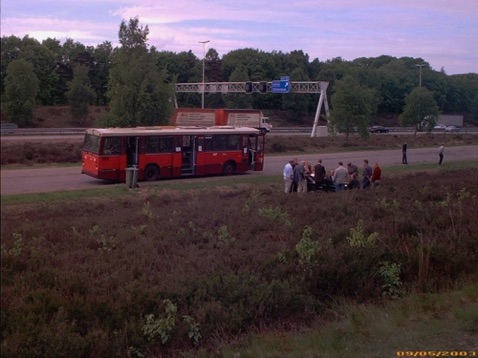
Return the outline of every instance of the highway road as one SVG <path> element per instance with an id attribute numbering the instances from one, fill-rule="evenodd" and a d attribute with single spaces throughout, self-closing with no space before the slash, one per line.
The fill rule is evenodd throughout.
<path id="1" fill-rule="evenodd" d="M 41 168 L 31 169 L 2 169 L 1 174 L 1 196 L 8 195 L 59 191 L 111 187 L 115 185 L 123 185 L 95 179 L 81 174 L 80 166 L 68 167 Z M 401 150 L 384 150 L 382 151 L 364 151 L 343 153 L 311 154 L 296 156 L 299 160 L 305 160 L 315 164 L 318 158 L 322 159 L 327 170 L 336 168 L 339 161 L 346 163 L 351 162 L 361 167 L 364 159 L 368 159 L 372 165 L 377 161 L 382 167 L 401 164 Z M 478 160 L 478 145 L 473 146 L 449 147 L 445 148 L 444 166 L 448 161 L 471 160 Z M 425 163 L 438 163 L 438 154 L 436 148 L 408 149 L 408 160 L 410 164 Z M 275 175 L 282 176 L 283 167 L 288 160 L 292 159 L 291 156 L 266 156 L 264 172 L 254 172 L 248 175 Z M 152 185 L 161 186 L 162 180 L 154 182 L 142 183 L 140 185 Z M 196 179 L 179 179 L 183 180 L 198 180 Z M 386 168 L 383 173 L 386 177 Z"/>

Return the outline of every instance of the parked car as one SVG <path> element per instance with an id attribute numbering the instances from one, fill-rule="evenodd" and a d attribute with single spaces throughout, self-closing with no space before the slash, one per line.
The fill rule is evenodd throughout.
<path id="1" fill-rule="evenodd" d="M 446 125 L 442 124 L 437 124 L 439 125 L 434 126 L 433 130 L 436 131 L 445 131 L 446 129 Z"/>
<path id="2" fill-rule="evenodd" d="M 455 126 L 448 126 L 445 128 L 445 132 L 457 132 L 460 130 Z"/>
<path id="3" fill-rule="evenodd" d="M 334 183 L 329 180 L 326 180 L 322 183 L 316 187 L 315 180 L 314 181 L 314 176 L 313 174 L 309 176 L 306 176 L 307 184 L 307 192 L 327 192 L 327 193 L 336 191 L 336 187 Z M 347 184 L 345 184 L 344 188 L 345 190 L 349 189 L 360 189 L 360 184 L 358 184 L 358 187 L 353 187 L 353 185 Z"/>
<path id="4" fill-rule="evenodd" d="M 316 188 L 315 179 L 314 181 L 313 174 L 312 176 L 308 176 L 306 177 L 307 181 L 307 191 L 310 192 L 320 191 L 325 192 L 335 192 L 335 186 L 332 182 L 325 181 Z"/>
<path id="5" fill-rule="evenodd" d="M 14 133 L 14 130 L 18 128 L 18 125 L 14 123 L 1 123 L 1 133 L 2 135 L 6 134 L 10 134 Z"/>
<path id="6" fill-rule="evenodd" d="M 388 133 L 389 131 L 389 129 L 383 126 L 372 126 L 369 130 L 370 133 Z"/>

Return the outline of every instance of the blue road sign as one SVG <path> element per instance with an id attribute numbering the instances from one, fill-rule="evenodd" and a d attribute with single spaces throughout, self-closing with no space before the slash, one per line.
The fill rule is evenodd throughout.
<path id="1" fill-rule="evenodd" d="M 289 93 L 290 91 L 290 84 L 289 77 L 284 76 L 280 78 L 282 79 L 280 80 L 273 80 L 272 83 L 271 90 L 272 88 L 272 93 Z"/>

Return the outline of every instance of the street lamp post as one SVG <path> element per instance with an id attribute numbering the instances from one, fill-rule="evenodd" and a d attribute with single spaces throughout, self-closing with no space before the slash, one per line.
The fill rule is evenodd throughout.
<path id="1" fill-rule="evenodd" d="M 426 65 L 423 64 L 418 64 L 414 66 L 420 67 L 419 68 L 419 87 L 423 86 L 422 85 L 422 67 Z"/>
<path id="2" fill-rule="evenodd" d="M 210 42 L 210 40 L 205 40 L 207 41 L 200 41 L 198 42 L 203 44 L 203 52 L 202 71 L 202 109 L 204 109 L 205 88 L 205 56 L 206 52 L 205 50 L 206 44 Z"/>

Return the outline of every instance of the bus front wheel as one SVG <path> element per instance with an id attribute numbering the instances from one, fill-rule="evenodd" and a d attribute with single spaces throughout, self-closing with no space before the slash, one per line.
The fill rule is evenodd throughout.
<path id="1" fill-rule="evenodd" d="M 234 174 L 236 170 L 236 166 L 234 162 L 232 161 L 227 161 L 223 166 L 223 173 L 226 175 L 230 175 Z"/>
<path id="2" fill-rule="evenodd" d="M 146 181 L 154 181 L 158 179 L 159 177 L 159 168 L 155 165 L 154 165 L 151 164 L 146 166 L 144 176 Z"/>

